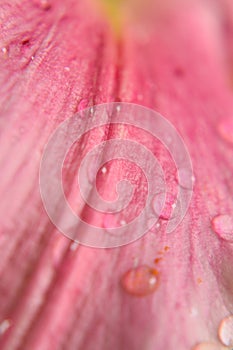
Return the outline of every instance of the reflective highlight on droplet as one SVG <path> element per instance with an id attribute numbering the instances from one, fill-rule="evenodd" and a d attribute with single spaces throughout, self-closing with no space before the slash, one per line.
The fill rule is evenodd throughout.
<path id="1" fill-rule="evenodd" d="M 221 238 L 227 241 L 232 241 L 233 243 L 233 216 L 225 214 L 226 215 L 218 215 L 213 218 L 212 223 L 212 227 L 215 233 Z"/>
<path id="2" fill-rule="evenodd" d="M 225 318 L 221 321 L 219 328 L 219 338 L 223 345 L 230 347 L 233 347 L 233 315 L 230 316 Z"/>
<path id="3" fill-rule="evenodd" d="M 157 289 L 158 285 L 158 272 L 157 270 L 146 265 L 142 265 L 134 268 L 126 272 L 123 276 L 121 280 L 122 287 L 123 287 L 126 292 L 132 295 L 137 296 L 144 296 L 148 295 L 152 293 Z"/>

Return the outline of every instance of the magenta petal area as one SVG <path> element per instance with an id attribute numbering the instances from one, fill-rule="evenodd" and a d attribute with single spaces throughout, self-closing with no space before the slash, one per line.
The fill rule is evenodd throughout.
<path id="1" fill-rule="evenodd" d="M 213 219 L 221 215 L 231 217 L 233 213 L 233 163 L 232 130 L 226 125 L 232 125 L 233 105 L 231 65 L 233 41 L 233 21 L 231 1 L 162 1 L 128 2 L 134 9 L 125 16 L 124 27 L 117 39 L 95 1 L 25 0 L 2 0 L 0 7 L 0 168 L 0 216 L 0 348 L 4 350 L 94 350 L 165 350 L 211 349 L 222 349 L 233 343 L 228 329 L 233 312 L 233 245 L 231 239 L 225 239 L 213 225 Z M 112 249 L 93 249 L 74 243 L 60 233 L 50 221 L 42 204 L 39 188 L 39 166 L 43 150 L 51 134 L 60 123 L 82 110 L 93 105 L 112 101 L 133 102 L 158 111 L 173 124 L 185 141 L 192 160 L 195 180 L 193 196 L 189 211 L 180 225 L 170 234 L 166 234 L 167 218 L 163 215 L 155 226 L 142 238 L 126 246 Z M 122 128 L 94 133 L 77 144 L 69 157 L 71 170 L 64 173 L 64 191 L 71 199 L 73 207 L 85 218 L 91 217 L 87 207 L 75 203 L 74 177 L 76 164 L 84 149 L 94 145 L 98 139 L 124 135 Z M 162 164 L 171 199 L 176 195 L 176 170 L 169 154 L 159 142 L 131 127 L 127 133 L 150 149 Z M 131 171 L 124 162 L 109 164 L 100 172 L 97 183 L 101 195 L 109 200 L 114 197 L 113 184 Z M 142 191 L 138 191 L 133 207 L 128 215 L 134 215 L 143 202 Z M 140 174 L 132 177 L 136 185 L 143 185 L 145 178 Z M 229 238 L 229 221 L 221 223 Z M 109 216 L 106 221 L 114 226 L 114 220 Z M 119 222 L 123 226 L 128 218 L 121 218 Z"/>

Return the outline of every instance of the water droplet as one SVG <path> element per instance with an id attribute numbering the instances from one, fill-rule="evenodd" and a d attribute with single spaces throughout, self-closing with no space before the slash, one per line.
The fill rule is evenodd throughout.
<path id="1" fill-rule="evenodd" d="M 8 329 L 10 327 L 11 323 L 12 322 L 8 319 L 6 319 L 0 323 L 0 335 L 4 334 Z"/>
<path id="2" fill-rule="evenodd" d="M 191 173 L 189 169 L 185 169 L 179 169 L 178 178 L 178 182 L 180 186 L 186 189 L 192 189 L 193 185 L 194 181 L 195 183 L 195 178 L 192 172 Z"/>
<path id="3" fill-rule="evenodd" d="M 90 109 L 90 114 L 93 115 L 94 113 L 94 108 L 92 106 Z"/>
<path id="4" fill-rule="evenodd" d="M 66 66 L 64 68 L 65 71 L 69 72 L 70 71 L 70 67 Z"/>
<path id="5" fill-rule="evenodd" d="M 105 174 L 107 173 L 107 168 L 106 167 L 102 167 L 101 170 L 102 173 Z"/>
<path id="6" fill-rule="evenodd" d="M 213 343 L 205 342 L 207 343 L 201 343 L 195 346 L 192 350 L 223 350 L 222 347 L 217 344 Z"/>
<path id="7" fill-rule="evenodd" d="M 218 124 L 218 131 L 221 137 L 226 141 L 232 144 L 233 144 L 233 119 L 231 118 L 227 118 L 223 120 Z"/>
<path id="8" fill-rule="evenodd" d="M 116 107 L 117 112 L 120 112 L 121 108 L 120 104 L 119 106 L 118 104 Z"/>
<path id="9" fill-rule="evenodd" d="M 32 62 L 35 58 L 34 56 L 31 56 L 31 57 Z"/>
<path id="10" fill-rule="evenodd" d="M 49 10 L 51 8 L 51 4 L 49 0 L 40 0 L 40 5 L 43 10 Z"/>
<path id="11" fill-rule="evenodd" d="M 7 58 L 8 54 L 8 49 L 6 47 L 2 47 L 1 50 L 2 54 L 4 58 Z"/>
<path id="12" fill-rule="evenodd" d="M 232 241 L 233 243 L 233 216 L 225 214 L 226 215 L 218 215 L 213 218 L 212 223 L 212 227 L 216 234 L 218 234 L 219 237 L 227 241 Z"/>
<path id="13" fill-rule="evenodd" d="M 126 225 L 126 221 L 124 220 L 120 220 L 120 224 L 121 226 L 125 226 Z"/>
<path id="14" fill-rule="evenodd" d="M 162 219 L 167 220 L 170 218 L 172 211 L 176 206 L 176 197 L 169 193 L 166 194 L 166 202 L 162 210 L 162 213 L 161 210 L 165 194 L 164 193 L 160 193 L 156 195 L 155 196 L 153 200 L 152 205 L 155 214 L 159 215 L 160 211 L 161 212 L 159 217 Z"/>
<path id="15" fill-rule="evenodd" d="M 158 272 L 157 270 L 145 265 L 144 265 L 133 268 L 125 273 L 122 278 L 121 281 L 122 286 L 126 292 L 132 295 L 137 296 L 144 296 L 148 295 L 152 293 L 157 289 L 158 285 Z"/>
<path id="16" fill-rule="evenodd" d="M 230 347 L 233 347 L 233 315 L 232 315 L 223 319 L 220 324 L 219 329 L 219 338 L 223 345 Z"/>
<path id="17" fill-rule="evenodd" d="M 71 243 L 70 248 L 71 251 L 76 251 L 79 245 L 79 243 L 75 241 Z"/>

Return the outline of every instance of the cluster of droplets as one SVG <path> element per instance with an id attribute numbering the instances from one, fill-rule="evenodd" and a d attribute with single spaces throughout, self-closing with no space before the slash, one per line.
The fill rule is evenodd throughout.
<path id="1" fill-rule="evenodd" d="M 222 320 L 219 326 L 218 331 L 218 335 L 220 343 L 205 342 L 197 345 L 192 349 L 195 350 L 232 350 L 233 346 L 233 315 L 230 315 Z"/>
<path id="2" fill-rule="evenodd" d="M 233 350 L 233 314 L 221 320 L 218 330 L 219 343 L 207 342 L 201 343 L 195 346 L 193 350 Z M 229 243 L 233 243 L 233 216 L 230 214 L 220 214 L 213 217 L 211 222 L 211 226 L 213 230 L 219 238 Z M 227 118 L 219 122 L 218 127 L 218 131 L 222 139 L 228 143 L 233 145 L 233 119 Z"/>

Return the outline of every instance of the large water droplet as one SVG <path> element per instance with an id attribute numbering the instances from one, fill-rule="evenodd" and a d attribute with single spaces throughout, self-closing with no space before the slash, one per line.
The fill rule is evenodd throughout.
<path id="1" fill-rule="evenodd" d="M 233 315 L 232 315 L 223 319 L 219 327 L 219 338 L 223 345 L 230 347 L 233 347 Z"/>
<path id="2" fill-rule="evenodd" d="M 150 267 L 146 265 L 143 265 L 133 268 L 125 273 L 121 279 L 121 283 L 125 291 L 130 294 L 136 296 L 145 296 L 152 293 L 157 289 L 158 285 L 158 274 L 157 270 Z"/>
<path id="3" fill-rule="evenodd" d="M 218 124 L 218 131 L 221 137 L 226 141 L 232 144 L 233 144 L 233 119 L 231 118 L 227 118 L 223 120 Z"/>
<path id="4" fill-rule="evenodd" d="M 227 241 L 232 241 L 233 243 L 233 216 L 225 214 L 226 215 L 218 215 L 213 218 L 212 223 L 212 227 L 216 234 L 218 234 L 219 237 Z"/>

